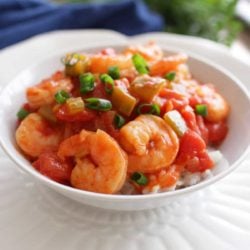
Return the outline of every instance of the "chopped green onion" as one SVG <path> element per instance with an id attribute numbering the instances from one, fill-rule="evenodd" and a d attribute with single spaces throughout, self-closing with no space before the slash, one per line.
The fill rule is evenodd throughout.
<path id="1" fill-rule="evenodd" d="M 160 107 L 156 104 L 141 104 L 137 109 L 137 113 L 140 114 L 149 114 L 160 115 Z"/>
<path id="2" fill-rule="evenodd" d="M 143 173 L 139 172 L 134 172 L 131 177 L 131 180 L 135 181 L 138 185 L 146 185 L 148 183 L 148 179 Z"/>
<path id="3" fill-rule="evenodd" d="M 19 120 L 22 120 L 30 114 L 30 112 L 23 108 L 22 108 L 17 112 L 17 116 Z"/>
<path id="4" fill-rule="evenodd" d="M 147 74 L 149 71 L 147 64 L 145 60 L 142 56 L 138 54 L 134 54 L 132 58 L 133 63 L 135 67 L 139 74 Z"/>
<path id="5" fill-rule="evenodd" d="M 105 90 L 107 94 L 111 94 L 113 91 L 114 85 L 114 81 L 112 77 L 107 74 L 102 74 L 100 77 L 101 81 L 105 84 Z"/>
<path id="6" fill-rule="evenodd" d="M 80 55 L 75 53 L 71 54 L 66 56 L 61 59 L 62 63 L 66 66 L 74 66 L 80 59 Z"/>
<path id="7" fill-rule="evenodd" d="M 105 99 L 97 98 L 87 98 L 89 99 L 85 99 L 86 105 L 87 108 L 100 111 L 107 111 L 111 109 L 112 109 L 112 105 L 110 101 Z"/>
<path id="8" fill-rule="evenodd" d="M 106 74 L 102 74 L 100 77 L 100 80 L 104 83 L 114 83 L 114 81 L 112 77 L 110 75 Z"/>
<path id="9" fill-rule="evenodd" d="M 94 85 L 95 78 L 94 78 L 93 74 L 89 73 L 84 73 L 86 74 L 82 74 L 79 76 L 80 84 L 80 92 L 84 94 L 88 93 L 94 90 L 95 86 Z"/>
<path id="10" fill-rule="evenodd" d="M 196 114 L 200 115 L 204 117 L 207 116 L 208 112 L 207 107 L 207 105 L 203 104 L 198 104 L 195 106 L 195 110 Z"/>
<path id="11" fill-rule="evenodd" d="M 175 79 L 176 73 L 174 72 L 170 72 L 165 75 L 165 79 L 170 80 L 168 81 L 173 81 Z"/>
<path id="12" fill-rule="evenodd" d="M 114 124 L 116 128 L 121 128 L 125 123 L 125 119 L 120 115 L 116 114 L 114 117 Z"/>
<path id="13" fill-rule="evenodd" d="M 55 97 L 56 102 L 60 104 L 61 104 L 65 103 L 68 98 L 70 97 L 69 93 L 65 92 L 67 91 L 61 90 L 57 92 L 54 97 Z"/>
<path id="14" fill-rule="evenodd" d="M 116 66 L 111 66 L 110 68 L 109 66 L 108 73 L 113 79 L 119 79 L 120 77 L 120 71 L 118 67 Z"/>

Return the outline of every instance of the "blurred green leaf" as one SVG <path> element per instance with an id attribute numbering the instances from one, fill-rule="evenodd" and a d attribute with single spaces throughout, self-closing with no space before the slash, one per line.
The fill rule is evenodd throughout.
<path id="1" fill-rule="evenodd" d="M 238 0 L 143 0 L 148 4 L 150 8 L 158 12 L 164 17 L 166 25 L 165 30 L 168 32 L 198 36 L 210 39 L 227 45 L 231 44 L 243 27 L 242 23 L 235 18 L 235 8 Z M 97 3 L 104 2 L 116 2 L 120 0 L 54 0 L 60 2 L 93 2 Z"/>
<path id="2" fill-rule="evenodd" d="M 176 0 L 144 0 L 150 7 L 163 15 L 166 23 L 166 31 L 175 33 L 192 35 L 195 36 L 199 36 L 213 40 L 228 45 L 230 45 L 242 29 L 242 24 L 234 17 L 235 8 L 237 1 L 235 0 L 194 0 L 190 1 Z"/>

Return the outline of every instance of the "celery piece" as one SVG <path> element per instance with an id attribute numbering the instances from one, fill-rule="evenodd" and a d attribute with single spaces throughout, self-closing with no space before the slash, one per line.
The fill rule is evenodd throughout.
<path id="1" fill-rule="evenodd" d="M 172 128 L 176 133 L 179 137 L 183 136 L 183 135 L 186 131 L 187 130 L 187 126 L 185 121 L 182 117 L 180 113 L 176 110 L 172 110 L 164 114 L 164 119 L 167 123 L 168 125 L 172 127 Z"/>

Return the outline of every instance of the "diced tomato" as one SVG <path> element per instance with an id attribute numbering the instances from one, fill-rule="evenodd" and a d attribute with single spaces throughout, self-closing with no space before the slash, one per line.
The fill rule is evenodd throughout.
<path id="1" fill-rule="evenodd" d="M 25 105 L 24 103 L 22 107 L 27 111 L 31 113 L 36 111 L 36 109 L 32 108 L 29 103 L 25 103 Z"/>
<path id="2" fill-rule="evenodd" d="M 189 128 L 194 131 L 198 133 L 199 133 L 198 127 L 196 121 L 196 117 L 193 109 L 188 105 L 186 106 L 182 109 L 181 108 L 180 112 L 186 123 Z"/>
<path id="3" fill-rule="evenodd" d="M 213 161 L 209 156 L 207 152 L 208 151 L 202 151 L 204 152 L 200 152 L 198 155 L 200 163 L 199 166 L 199 170 L 200 172 L 204 171 L 208 169 L 210 169 L 214 166 L 214 162 Z"/>
<path id="4" fill-rule="evenodd" d="M 63 138 L 65 139 L 71 136 L 79 133 L 84 129 L 90 131 L 96 131 L 95 122 L 95 120 L 90 120 L 92 121 L 84 122 L 65 122 L 64 132 L 63 134 Z"/>
<path id="5" fill-rule="evenodd" d="M 56 112 L 55 110 L 55 115 L 58 120 L 71 122 L 78 121 L 85 122 L 90 121 L 96 118 L 97 115 L 96 112 L 89 110 L 86 109 L 82 111 L 75 114 L 70 114 L 67 109 L 66 105 L 62 105 Z"/>
<path id="6" fill-rule="evenodd" d="M 200 162 L 199 158 L 196 156 L 195 156 L 191 158 L 186 160 L 185 167 L 186 170 L 193 173 L 195 172 L 199 172 L 199 168 Z"/>
<path id="7" fill-rule="evenodd" d="M 185 107 L 187 104 L 188 106 L 188 99 L 186 97 L 179 93 L 170 89 L 166 88 L 165 88 L 160 91 L 159 96 L 162 98 L 164 98 L 168 101 L 166 102 L 171 102 L 172 109 L 177 109 L 179 111 Z"/>
<path id="8" fill-rule="evenodd" d="M 56 124 L 51 123 L 48 121 L 44 119 L 43 123 L 39 124 L 37 124 L 36 129 L 38 131 L 44 135 L 45 136 L 49 136 L 54 134 L 58 131 L 60 126 L 59 126 Z"/>
<path id="9" fill-rule="evenodd" d="M 199 134 L 191 130 L 188 130 L 183 136 L 181 139 L 180 144 L 180 148 L 178 157 L 176 162 L 179 164 L 184 164 L 186 169 L 191 172 L 201 172 L 206 170 L 212 168 L 214 164 L 210 157 L 209 156 L 206 150 L 206 145 L 204 141 Z"/>
<path id="10" fill-rule="evenodd" d="M 191 107 L 195 107 L 197 104 L 201 104 L 202 102 L 202 101 L 201 97 L 196 94 L 193 94 L 189 99 L 189 104 Z"/>
<path id="11" fill-rule="evenodd" d="M 167 112 L 171 110 L 172 109 L 168 109 L 172 107 L 166 105 L 171 105 L 167 103 L 169 102 L 164 98 L 162 98 L 158 96 L 157 96 L 155 97 L 153 102 L 159 106 L 160 108 L 161 113 L 160 111 L 161 116 L 162 116 Z"/>
<path id="12" fill-rule="evenodd" d="M 206 144 L 208 141 L 208 130 L 204 123 L 204 120 L 202 116 L 196 115 L 193 109 L 188 105 L 184 107 L 180 112 L 186 123 L 189 128 L 199 134 L 205 142 Z"/>
<path id="13" fill-rule="evenodd" d="M 98 98 L 102 98 L 107 99 L 107 95 L 106 93 L 104 84 L 102 84 L 99 80 L 96 84 L 95 88 L 91 94 L 90 95 L 90 96 Z"/>
<path id="14" fill-rule="evenodd" d="M 119 132 L 119 130 L 115 128 L 114 123 L 114 117 L 116 113 L 115 111 L 108 111 L 100 114 L 95 121 L 96 130 L 97 129 L 101 129 L 108 133 L 110 135 L 115 138 L 118 138 Z"/>
<path id="15" fill-rule="evenodd" d="M 71 162 L 69 161 L 64 161 L 60 160 L 56 153 L 50 152 L 46 152 L 42 154 L 39 157 L 32 165 L 42 174 L 57 182 L 67 184 L 69 183 L 70 179 L 71 172 L 73 167 Z"/>
<path id="16" fill-rule="evenodd" d="M 63 71 L 56 71 L 51 77 L 50 79 L 56 81 L 57 81 L 61 80 L 65 78 L 65 75 Z"/>
<path id="17" fill-rule="evenodd" d="M 208 169 L 210 169 L 214 166 L 214 162 L 212 160 L 209 156 L 206 150 L 203 151 L 198 153 L 197 156 L 195 156 L 187 160 L 185 165 L 185 169 L 189 171 L 190 172 L 202 172 Z"/>
<path id="18" fill-rule="evenodd" d="M 197 153 L 205 150 L 206 149 L 206 145 L 204 141 L 199 134 L 191 130 L 188 130 L 183 136 L 180 141 L 180 146 L 179 153 L 188 155 L 192 157 L 197 155 Z"/>
<path id="19" fill-rule="evenodd" d="M 173 110 L 174 108 L 173 104 L 171 100 L 167 100 L 169 101 L 166 101 L 165 109 L 165 113 L 166 112 Z"/>
<path id="20" fill-rule="evenodd" d="M 208 138 L 209 142 L 215 145 L 219 145 L 225 138 L 228 132 L 228 127 L 224 120 L 220 122 L 216 123 L 211 123 L 207 122 L 206 125 L 206 126 L 208 130 Z"/>
<path id="21" fill-rule="evenodd" d="M 72 89 L 70 94 L 74 97 L 78 97 L 81 96 L 80 89 L 80 84 L 79 77 L 71 77 L 71 81 L 72 81 L 74 87 L 72 88 L 74 89 Z"/>
<path id="22" fill-rule="evenodd" d="M 172 100 L 173 108 L 179 111 L 180 110 L 188 104 L 185 99 L 183 100 L 172 99 L 171 102 Z"/>
<path id="23" fill-rule="evenodd" d="M 199 131 L 199 133 L 204 141 L 205 141 L 206 145 L 208 142 L 208 130 L 206 126 L 205 125 L 203 117 L 199 115 L 196 115 L 196 121 Z"/>

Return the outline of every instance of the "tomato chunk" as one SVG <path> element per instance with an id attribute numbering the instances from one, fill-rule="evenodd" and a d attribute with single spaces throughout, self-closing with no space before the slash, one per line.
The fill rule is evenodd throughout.
<path id="1" fill-rule="evenodd" d="M 196 121 L 196 117 L 193 109 L 188 105 L 184 107 L 180 112 L 182 116 L 186 122 L 187 126 L 192 130 L 198 133 L 199 132 Z"/>
<path id="2" fill-rule="evenodd" d="M 180 144 L 180 148 L 178 157 L 176 163 L 185 165 L 185 169 L 191 172 L 200 172 L 204 171 L 213 167 L 214 163 L 210 157 L 209 156 L 206 150 L 206 144 L 202 138 L 199 134 L 191 130 L 188 130 L 183 136 L 181 139 Z"/>
<path id="3" fill-rule="evenodd" d="M 119 134 L 119 130 L 115 128 L 114 123 L 114 119 L 116 112 L 114 111 L 108 111 L 100 114 L 95 121 L 95 125 L 97 129 L 99 129 L 103 130 L 109 134 L 111 136 L 115 138 L 118 138 Z"/>
<path id="4" fill-rule="evenodd" d="M 70 114 L 65 104 L 59 108 L 59 109 L 55 111 L 55 115 L 58 120 L 72 122 L 76 121 L 80 121 L 84 122 L 93 120 L 96 116 L 96 114 L 94 111 L 88 110 L 86 109 L 82 111 L 75 114 Z"/>
<path id="5" fill-rule="evenodd" d="M 203 117 L 199 115 L 196 115 L 196 121 L 199 131 L 199 133 L 204 141 L 205 141 L 206 145 L 208 142 L 208 129 L 205 125 Z"/>
<path id="6" fill-rule="evenodd" d="M 104 84 L 103 84 L 99 81 L 97 81 L 95 88 L 93 91 L 89 96 L 90 97 L 94 97 L 99 98 L 108 99 L 108 97 L 106 93 Z"/>
<path id="7" fill-rule="evenodd" d="M 214 162 L 213 161 L 209 156 L 207 152 L 208 151 L 204 151 L 200 153 L 199 152 L 199 156 L 198 154 L 200 163 L 199 166 L 199 171 L 202 171 L 200 172 L 207 170 L 207 169 L 211 169 L 214 165 Z"/>
<path id="8" fill-rule="evenodd" d="M 206 149 L 206 145 L 204 141 L 199 134 L 191 130 L 188 130 L 183 136 L 181 139 L 180 144 L 180 148 L 179 152 L 183 154 L 185 154 L 191 156 L 191 157 L 196 155 L 197 153 L 205 150 Z"/>
<path id="9" fill-rule="evenodd" d="M 218 145 L 224 140 L 228 132 L 228 128 L 227 124 L 223 121 L 222 122 L 216 123 L 211 123 L 207 122 L 206 125 L 206 126 L 208 130 L 208 139 L 211 144 Z"/>
<path id="10" fill-rule="evenodd" d="M 70 180 L 70 176 L 73 167 L 70 161 L 65 162 L 59 159 L 59 157 L 55 154 L 57 153 L 50 152 L 46 152 L 42 154 L 41 154 L 37 160 L 32 164 L 40 173 L 57 182 L 65 184 L 68 184 Z"/>

